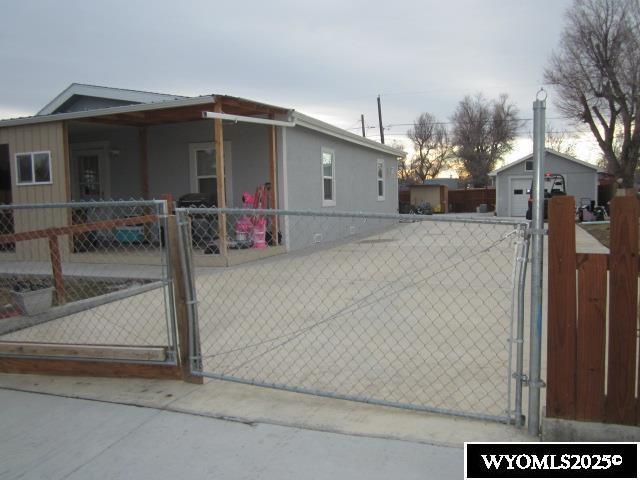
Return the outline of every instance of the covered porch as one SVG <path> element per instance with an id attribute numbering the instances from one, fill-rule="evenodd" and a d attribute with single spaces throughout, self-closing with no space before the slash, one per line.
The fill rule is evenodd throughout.
<path id="1" fill-rule="evenodd" d="M 149 104 L 104 109 L 98 115 L 65 121 L 65 133 L 68 146 L 68 194 L 72 201 L 164 199 L 179 205 L 188 194 L 199 194 L 205 206 L 228 207 L 242 207 L 243 192 L 254 194 L 261 185 L 266 193 L 262 208 L 278 208 L 282 204 L 281 179 L 282 150 L 279 135 L 282 128 L 291 125 L 288 121 L 290 110 L 231 97 L 217 96 L 191 99 L 192 105 L 148 109 Z M 269 241 L 265 249 L 235 249 L 233 219 L 218 214 L 211 228 L 215 232 L 207 243 L 194 243 L 194 257 L 198 265 L 227 266 L 283 252 L 281 229 L 275 216 L 268 218 Z M 100 262 L 100 248 L 88 252 L 71 252 L 74 262 Z M 102 218 L 86 218 L 73 221 L 96 221 Z M 213 242 L 217 248 L 211 248 Z"/>

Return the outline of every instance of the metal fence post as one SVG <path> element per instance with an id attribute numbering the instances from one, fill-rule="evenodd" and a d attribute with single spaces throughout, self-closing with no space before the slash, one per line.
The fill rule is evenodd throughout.
<path id="1" fill-rule="evenodd" d="M 179 230 L 180 227 L 175 215 L 171 215 L 168 219 L 168 233 L 170 258 L 176 317 L 178 332 L 178 356 L 183 375 L 183 380 L 192 383 L 202 383 L 202 377 L 192 375 L 190 360 L 190 349 L 189 340 L 191 337 L 190 329 L 189 312 L 190 307 L 189 298 L 189 293 L 186 288 L 186 284 L 185 279 L 188 274 L 183 267 L 181 247 L 184 247 L 180 239 L 181 233 Z"/>
<path id="2" fill-rule="evenodd" d="M 544 224 L 544 172 L 545 150 L 545 126 L 546 92 L 541 100 L 539 94 L 545 90 L 541 89 L 533 104 L 534 116 L 534 130 L 533 153 L 534 164 L 533 197 L 531 230 L 532 234 L 531 296 L 530 337 L 529 384 L 528 432 L 533 435 L 539 435 L 540 416 L 541 362 L 542 316 L 543 270 Z"/>
<path id="3" fill-rule="evenodd" d="M 191 222 L 188 214 L 183 209 L 175 209 L 178 229 L 178 238 L 180 253 L 180 258 L 183 274 L 183 279 L 186 295 L 188 322 L 189 367 L 192 375 L 202 371 L 202 367 L 198 319 L 198 305 L 194 270 L 192 252 Z"/>
<path id="4" fill-rule="evenodd" d="M 517 304 L 516 356 L 516 368 L 515 377 L 516 381 L 515 392 L 515 423 L 517 427 L 522 427 L 524 422 L 522 407 L 523 389 L 525 377 L 523 372 L 524 346 L 525 297 L 526 275 L 529 256 L 529 237 L 527 232 L 521 232 L 523 236 L 521 247 L 518 252 L 517 262 L 519 266 L 518 277 Z"/>

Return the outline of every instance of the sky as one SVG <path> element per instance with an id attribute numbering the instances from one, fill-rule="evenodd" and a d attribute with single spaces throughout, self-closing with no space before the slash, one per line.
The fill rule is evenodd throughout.
<path id="1" fill-rule="evenodd" d="M 294 109 L 360 134 L 360 113 L 365 115 L 367 137 L 378 140 L 376 95 L 381 95 L 385 141 L 406 141 L 406 131 L 419 114 L 427 110 L 446 123 L 464 95 L 482 92 L 488 99 L 507 92 L 517 106 L 523 119 L 532 119 L 532 103 L 543 81 L 543 72 L 553 48 L 557 48 L 569 0 L 396 0 L 392 2 L 328 0 L 313 2 L 276 0 L 264 1 L 226 1 L 48 0 L 2 0 L 3 27 L 0 31 L 0 118 L 32 115 L 73 82 L 187 95 L 219 93 L 245 97 Z M 586 129 L 561 118 L 554 105 L 554 91 L 548 91 L 547 116 L 554 127 L 580 133 Z M 513 152 L 506 158 L 507 162 L 531 152 L 531 121 L 525 121 Z M 587 133 L 578 144 L 578 156 L 585 161 L 596 161 L 597 153 Z"/>

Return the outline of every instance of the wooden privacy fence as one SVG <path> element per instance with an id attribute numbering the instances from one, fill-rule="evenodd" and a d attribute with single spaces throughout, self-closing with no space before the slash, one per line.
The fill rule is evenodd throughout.
<path id="1" fill-rule="evenodd" d="M 496 198 L 496 189 L 492 187 L 490 188 L 476 188 L 452 190 L 448 190 L 448 201 L 450 208 L 450 212 L 464 213 L 465 212 L 475 212 L 477 207 L 482 204 L 487 204 L 489 212 L 495 210 Z"/>
<path id="2" fill-rule="evenodd" d="M 575 205 L 573 197 L 554 197 L 549 203 L 548 302 L 547 413 L 548 417 L 633 425 L 640 425 L 640 402 L 636 395 L 636 382 L 640 375 L 637 354 L 638 319 L 638 202 L 635 197 L 616 197 L 611 201 L 610 254 L 577 254 L 575 236 Z"/>

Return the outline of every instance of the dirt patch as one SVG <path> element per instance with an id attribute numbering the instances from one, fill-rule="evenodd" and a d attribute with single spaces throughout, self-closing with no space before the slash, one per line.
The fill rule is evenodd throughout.
<path id="1" fill-rule="evenodd" d="M 585 224 L 579 224 L 580 227 L 594 237 L 603 245 L 609 249 L 610 243 L 610 224 L 591 224 L 593 225 Z"/>
<path id="2" fill-rule="evenodd" d="M 70 278 L 64 280 L 66 297 L 64 303 L 70 303 L 103 295 L 128 288 L 137 284 L 145 284 L 150 282 L 150 280 L 130 280 L 126 279 L 120 280 L 100 280 L 89 278 Z M 4 277 L 0 277 L 0 316 L 4 317 L 19 314 L 13 307 L 10 291 L 16 282 L 16 278 Z M 43 279 L 39 277 L 21 276 L 20 281 L 36 280 L 46 286 L 52 286 L 52 281 L 49 279 Z M 54 291 L 53 300 L 53 306 L 58 306 L 61 304 L 58 300 Z"/>

